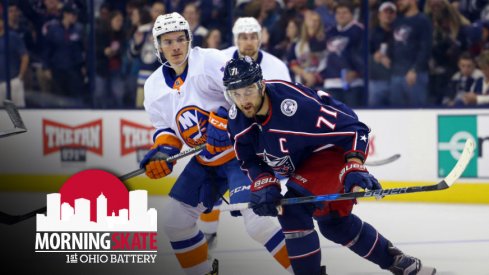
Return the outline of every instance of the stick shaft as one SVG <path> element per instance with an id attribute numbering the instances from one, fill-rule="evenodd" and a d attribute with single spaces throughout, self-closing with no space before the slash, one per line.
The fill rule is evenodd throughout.
<path id="1" fill-rule="evenodd" d="M 11 215 L 0 211 L 0 223 L 11 225 L 36 216 L 36 214 L 41 213 L 45 213 L 47 209 L 46 206 L 40 208 L 21 215 Z M 198 146 L 182 152 L 167 158 L 166 161 L 175 161 L 183 158 L 194 153 L 201 151 L 206 146 L 203 144 Z M 123 181 L 144 173 L 146 169 L 138 169 L 133 171 L 119 177 L 120 180 Z"/>
<path id="2" fill-rule="evenodd" d="M 179 153 L 167 158 L 166 161 L 170 162 L 178 160 L 194 153 L 201 151 L 205 146 L 205 144 L 203 144 L 185 151 Z M 140 168 L 140 169 L 135 170 L 121 176 L 118 178 L 122 181 L 124 181 L 139 175 L 145 173 L 145 169 L 144 168 Z"/>
<path id="3" fill-rule="evenodd" d="M 330 201 L 349 200 L 370 197 L 382 197 L 387 196 L 421 192 L 436 191 L 447 189 L 462 175 L 471 159 L 475 148 L 475 143 L 472 139 L 468 139 L 465 144 L 462 154 L 457 162 L 448 175 L 442 180 L 436 184 L 425 186 L 419 186 L 385 189 L 374 190 L 357 192 L 329 194 L 313 196 L 290 198 L 285 198 L 281 200 L 278 206 L 305 203 L 311 203 L 325 201 Z M 241 203 L 237 204 L 225 205 L 221 206 L 220 211 L 230 211 L 243 210 L 251 207 L 248 203 Z"/>

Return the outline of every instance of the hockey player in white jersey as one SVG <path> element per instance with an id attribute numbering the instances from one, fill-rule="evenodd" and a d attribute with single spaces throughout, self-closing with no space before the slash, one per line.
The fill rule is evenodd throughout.
<path id="1" fill-rule="evenodd" d="M 155 22 L 153 29 L 153 35 L 158 58 L 167 60 L 145 81 L 144 92 L 144 106 L 156 131 L 153 137 L 154 144 L 139 165 L 146 170 L 146 175 L 155 180 L 171 174 L 174 163 L 168 163 L 161 158 L 178 153 L 184 144 L 190 147 L 206 144 L 206 148 L 190 160 L 176 181 L 169 194 L 170 200 L 163 210 L 167 212 L 163 223 L 165 232 L 180 264 L 186 274 L 218 274 L 217 260 L 211 263 L 208 257 L 208 245 L 203 233 L 198 228 L 196 222 L 201 213 L 210 211 L 218 199 L 228 190 L 239 188 L 246 191 L 230 194 L 230 202 L 235 203 L 249 201 L 249 180 L 240 169 L 226 130 L 228 102 L 224 98 L 224 87 L 222 83 L 223 67 L 227 59 L 220 51 L 212 49 L 191 48 L 192 37 L 188 23 L 178 12 L 159 16 Z M 250 210 L 239 212 L 243 217 L 247 233 L 255 240 L 264 246 L 285 269 L 291 270 L 283 234 L 279 227 L 268 217 L 259 217 Z"/>
<path id="2" fill-rule="evenodd" d="M 253 17 L 241 17 L 236 20 L 232 28 L 234 43 L 235 45 L 221 51 L 230 59 L 232 58 L 236 59 L 243 56 L 250 56 L 256 62 L 260 64 L 263 73 L 264 79 L 271 80 L 278 80 L 291 81 L 290 74 L 288 69 L 284 62 L 272 55 L 260 49 L 261 43 L 261 33 L 262 29 L 258 21 Z M 210 249 L 216 245 L 217 237 L 217 231 L 220 213 L 219 208 L 223 200 L 219 200 L 211 212 L 202 214 L 199 220 L 199 227 L 204 233 L 208 241 Z"/>
<path id="3" fill-rule="evenodd" d="M 262 67 L 264 79 L 271 80 L 280 80 L 291 81 L 290 77 L 290 73 L 285 63 L 280 60 L 280 59 L 265 51 L 260 49 L 262 40 L 261 39 L 262 29 L 258 21 L 253 17 L 242 17 L 237 19 L 233 26 L 232 32 L 235 46 L 232 46 L 226 49 L 222 50 L 229 59 L 234 58 L 238 58 L 244 56 L 249 56 Z"/>

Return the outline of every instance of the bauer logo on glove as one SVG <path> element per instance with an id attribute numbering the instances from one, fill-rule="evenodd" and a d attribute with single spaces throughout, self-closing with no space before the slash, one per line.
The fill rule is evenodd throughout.
<path id="1" fill-rule="evenodd" d="M 275 177 L 269 176 L 271 177 L 266 177 L 258 179 L 258 180 L 253 183 L 253 189 L 255 190 L 259 190 L 266 186 L 267 186 L 270 184 L 278 184 L 280 183 L 278 179 Z"/>

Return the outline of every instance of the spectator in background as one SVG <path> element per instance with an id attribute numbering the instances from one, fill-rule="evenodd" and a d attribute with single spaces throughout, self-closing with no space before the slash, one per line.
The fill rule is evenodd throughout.
<path id="1" fill-rule="evenodd" d="M 85 64 L 84 57 L 85 53 L 84 42 L 84 31 L 83 27 L 77 20 L 77 11 L 70 6 L 64 6 L 61 21 L 56 20 L 52 21 L 47 27 L 46 40 L 46 47 L 44 53 L 44 65 L 47 69 L 46 74 L 49 79 L 52 79 L 53 89 L 56 94 L 69 97 L 76 100 L 78 104 L 83 105 L 83 99 L 89 95 L 82 92 L 86 91 L 84 85 Z"/>
<path id="2" fill-rule="evenodd" d="M 22 17 L 22 12 L 19 8 L 16 2 L 10 1 L 8 7 L 8 13 L 9 27 L 11 31 L 15 31 L 21 38 L 24 42 L 29 52 L 34 46 L 34 39 L 31 28 L 33 26 Z"/>
<path id="3" fill-rule="evenodd" d="M 286 39 L 286 30 L 288 22 L 293 19 L 297 20 L 301 26 L 304 20 L 305 14 L 309 12 L 308 6 L 306 0 L 295 0 L 293 1 L 287 1 L 286 5 L 279 20 L 274 24 L 272 28 L 268 30 L 270 35 L 269 38 L 268 45 L 276 45 L 280 43 Z M 269 47 L 268 49 L 272 55 L 278 56 L 274 51 L 274 47 Z"/>
<path id="4" fill-rule="evenodd" d="M 19 107 L 25 107 L 25 96 L 23 80 L 28 68 L 29 58 L 24 42 L 18 34 L 13 31 L 9 31 L 9 47 L 7 50 L 3 42 L 5 37 L 5 28 L 3 18 L 0 18 L 0 42 L 0 65 L 0 106 L 3 106 L 3 102 L 7 97 L 7 85 L 6 81 L 10 81 L 10 92 L 11 100 Z M 8 76 L 4 65 L 7 59 L 9 60 L 10 69 Z"/>
<path id="5" fill-rule="evenodd" d="M 252 17 L 256 18 L 262 27 L 270 30 L 273 26 L 280 18 L 282 12 L 282 8 L 277 2 L 277 0 L 251 0 L 244 8 L 243 15 L 240 17 Z"/>
<path id="6" fill-rule="evenodd" d="M 473 56 L 477 56 L 484 50 L 489 50 L 489 21 L 480 20 L 476 22 L 466 27 L 465 26 L 465 30 L 466 36 L 465 34 L 466 43 L 468 50 Z"/>
<path id="7" fill-rule="evenodd" d="M 129 52 L 132 58 L 135 59 L 134 64 L 138 65 L 139 70 L 138 71 L 137 82 L 136 99 L 135 106 L 138 108 L 142 108 L 144 99 L 144 83 L 151 73 L 158 68 L 160 64 L 154 52 L 154 47 L 152 33 L 153 20 L 157 19 L 151 17 L 148 9 L 144 6 L 133 10 L 131 17 L 134 26 L 138 26 L 129 43 Z"/>
<path id="8" fill-rule="evenodd" d="M 26 49 L 29 56 L 29 64 L 31 61 L 32 51 L 35 51 L 35 36 L 33 30 L 33 26 L 22 16 L 22 12 L 15 1 L 9 1 L 8 6 L 8 16 L 9 24 L 10 31 L 16 32 L 24 43 Z M 33 80 L 34 80 L 33 74 L 28 64 L 23 80 L 25 90 L 32 90 L 34 84 Z"/>
<path id="9" fill-rule="evenodd" d="M 301 24 L 297 19 L 292 18 L 287 22 L 286 29 L 286 35 L 284 40 L 277 44 L 272 47 L 272 45 L 269 46 L 271 52 L 281 60 L 286 61 L 287 59 L 287 53 L 292 51 L 292 47 L 299 41 Z"/>
<path id="10" fill-rule="evenodd" d="M 53 20 L 61 21 L 63 4 L 58 0 L 42 0 L 42 5 L 38 8 L 29 1 L 18 1 L 17 3 L 24 16 L 28 19 L 34 28 L 33 45 L 29 52 L 30 60 L 32 65 L 35 69 L 35 75 L 41 90 L 44 93 L 51 93 L 53 89 L 50 71 L 44 66 L 43 57 L 45 55 L 44 51 L 47 50 L 47 46 L 45 38 L 47 31 L 48 24 L 51 24 Z"/>
<path id="11" fill-rule="evenodd" d="M 476 59 L 476 61 L 483 74 L 483 77 L 478 79 L 475 83 L 471 92 L 465 93 L 462 99 L 464 105 L 469 106 L 482 106 L 489 107 L 489 51 L 485 50 Z"/>
<path id="12" fill-rule="evenodd" d="M 123 23 L 123 14 L 119 11 L 113 11 L 110 16 L 108 24 L 100 26 L 96 31 L 96 66 L 95 87 L 94 94 L 92 98 L 92 106 L 96 108 L 123 108 L 125 92 L 124 85 L 124 79 L 122 73 L 122 55 L 125 51 L 125 37 L 122 29 Z"/>
<path id="13" fill-rule="evenodd" d="M 219 49 L 219 50 L 223 49 L 222 41 L 222 37 L 221 33 L 219 29 L 210 29 L 208 33 L 204 40 L 203 45 L 204 48 L 210 48 Z"/>
<path id="14" fill-rule="evenodd" d="M 389 44 L 392 44 L 393 35 L 392 30 L 392 24 L 396 17 L 397 8 L 392 2 L 385 2 L 379 6 L 378 13 L 378 25 L 371 29 L 370 42 L 369 75 L 369 98 L 368 103 L 369 107 L 384 107 L 390 105 L 390 82 L 391 74 L 390 65 L 390 60 L 387 54 L 387 49 Z"/>
<path id="15" fill-rule="evenodd" d="M 336 26 L 335 12 L 336 1 L 334 0 L 316 0 L 314 1 L 315 5 L 315 11 L 319 14 L 325 30 L 328 31 L 332 28 Z"/>
<path id="16" fill-rule="evenodd" d="M 488 0 L 452 0 L 452 5 L 458 8 L 458 9 L 469 21 L 474 22 L 477 20 L 479 20 L 481 16 L 481 12 L 486 5 L 488 4 Z"/>
<path id="17" fill-rule="evenodd" d="M 327 51 L 328 53 L 326 67 L 321 73 L 321 77 L 324 81 L 323 86 L 326 90 L 336 98 L 350 106 L 357 107 L 365 105 L 366 101 L 366 94 L 364 89 L 363 74 L 364 70 L 363 47 L 363 33 L 364 31 L 363 26 L 354 19 L 353 14 L 354 7 L 347 1 L 342 1 L 337 4 L 335 11 L 337 26 L 331 29 L 327 34 Z"/>
<path id="18" fill-rule="evenodd" d="M 200 17 L 200 13 L 195 3 L 188 3 L 190 4 L 186 4 L 182 16 L 188 21 L 193 37 L 193 46 L 195 46 L 202 47 L 204 39 L 207 35 L 208 34 L 208 30 L 204 27 L 201 24 Z"/>
<path id="19" fill-rule="evenodd" d="M 132 55 L 130 49 L 129 44 L 141 24 L 142 26 L 140 15 L 139 17 L 139 12 L 133 16 L 134 11 L 141 7 L 140 0 L 129 0 L 125 5 L 125 15 L 123 29 L 125 33 L 126 43 L 127 44 L 126 51 L 122 57 L 122 73 L 124 76 L 124 87 L 126 96 L 125 101 L 125 106 L 135 106 L 138 86 L 138 77 L 141 60 L 135 56 Z M 146 14 L 143 20 L 146 21 L 151 21 L 150 17 Z"/>
<path id="20" fill-rule="evenodd" d="M 98 17 L 96 14 L 96 21 L 95 23 L 97 27 L 105 24 L 109 24 L 111 12 L 111 7 L 106 3 L 102 3 L 99 8 L 98 11 Z"/>
<path id="21" fill-rule="evenodd" d="M 155 1 L 151 6 L 150 14 L 153 21 L 156 20 L 156 19 L 158 16 L 166 13 L 166 7 L 163 2 L 159 1 Z"/>
<path id="22" fill-rule="evenodd" d="M 461 54 L 458 60 L 458 65 L 459 71 L 454 74 L 451 79 L 449 88 L 443 100 L 443 105 L 450 107 L 459 106 L 463 105 L 463 98 L 465 94 L 473 90 L 474 85 L 477 80 L 483 77 L 482 72 L 477 68 L 474 60 L 470 53 L 466 52 Z"/>
<path id="23" fill-rule="evenodd" d="M 430 63 L 430 75 L 429 102 L 436 105 L 440 105 L 447 90 L 450 82 L 450 79 L 457 70 L 457 63 L 458 57 L 464 49 L 462 44 L 465 40 L 463 31 L 463 27 L 470 25 L 470 22 L 465 18 L 446 0 L 427 0 L 424 11 L 431 20 L 433 25 L 433 40 Z"/>
<path id="24" fill-rule="evenodd" d="M 393 27 L 394 39 L 392 45 L 389 45 L 388 51 L 391 62 L 392 73 L 391 82 L 391 103 L 397 106 L 416 107 L 420 107 L 425 106 L 427 102 L 428 86 L 428 62 L 431 54 L 432 42 L 432 27 L 431 22 L 426 15 L 420 12 L 416 0 L 397 0 L 397 8 L 399 13 L 403 15 L 396 20 Z"/>
<path id="25" fill-rule="evenodd" d="M 318 82 L 318 78 L 319 72 L 325 67 L 325 32 L 318 13 L 314 11 L 310 10 L 305 13 L 305 17 L 301 27 L 300 37 L 297 43 L 293 44 L 287 56 L 289 67 L 293 75 L 293 81 L 301 83 L 307 86 L 315 86 Z"/>
<path id="26" fill-rule="evenodd" d="M 124 27 L 123 27 L 127 32 L 127 39 L 130 39 L 134 33 L 136 31 L 137 27 L 135 24 L 134 19 L 132 16 L 134 10 L 137 9 L 142 6 L 142 5 L 139 0 L 128 0 L 125 4 L 124 15 L 125 13 Z"/>

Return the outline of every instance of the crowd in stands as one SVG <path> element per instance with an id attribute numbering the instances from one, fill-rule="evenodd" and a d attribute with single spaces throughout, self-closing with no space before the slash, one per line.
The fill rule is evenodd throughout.
<path id="1" fill-rule="evenodd" d="M 193 33 L 193 46 L 223 49 L 233 45 L 232 24 L 238 17 L 255 17 L 262 26 L 262 49 L 274 55 L 287 64 L 292 80 L 325 91 L 356 108 L 489 106 L 489 0 L 323 0 L 93 0 L 94 7 L 87 5 L 92 1 L 78 0 L 10 0 L 8 7 L 1 7 L 2 14 L 8 10 L 8 23 L 0 17 L 0 104 L 6 96 L 7 84 L 5 79 L 10 79 L 11 98 L 21 107 L 36 108 L 58 107 L 83 108 L 142 108 L 144 80 L 161 64 L 156 55 L 151 30 L 157 15 L 177 11 L 188 20 Z M 5 48 L 7 25 L 9 49 Z"/>

